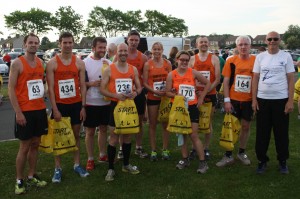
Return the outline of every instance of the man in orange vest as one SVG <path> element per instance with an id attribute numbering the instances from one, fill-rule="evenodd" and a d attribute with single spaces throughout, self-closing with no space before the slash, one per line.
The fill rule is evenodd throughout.
<path id="1" fill-rule="evenodd" d="M 84 62 L 75 56 L 72 52 L 74 42 L 74 38 L 72 34 L 68 32 L 63 32 L 59 37 L 59 42 L 61 49 L 61 53 L 56 55 L 47 63 L 46 72 L 50 100 L 53 112 L 52 116 L 56 121 L 60 121 L 62 117 L 70 117 L 73 131 L 76 141 L 76 145 L 79 150 L 74 152 L 74 171 L 82 177 L 86 177 L 90 174 L 80 166 L 80 140 L 79 134 L 82 120 L 83 122 L 86 117 L 86 113 L 85 109 L 86 105 L 86 95 L 85 72 L 85 66 Z M 61 164 L 61 160 L 60 156 L 55 156 L 55 168 L 54 175 L 52 179 L 52 183 L 60 183 L 62 174 Z"/>
<path id="2" fill-rule="evenodd" d="M 23 175 L 26 163 L 28 160 L 29 167 L 27 180 L 27 184 L 33 186 L 42 187 L 46 186 L 47 182 L 40 180 L 36 173 L 36 168 L 38 156 L 38 150 L 41 135 L 47 134 L 48 130 L 48 123 L 47 119 L 46 108 L 43 97 L 44 97 L 44 87 L 43 83 L 44 71 L 42 63 L 42 60 L 37 57 L 36 54 L 40 41 L 38 37 L 32 33 L 24 37 L 24 45 L 26 50 L 25 55 L 21 56 L 15 60 L 11 66 L 11 69 L 9 81 L 9 94 L 11 103 L 16 114 L 15 136 L 20 140 L 19 149 L 16 160 L 16 177 L 15 194 L 22 194 L 26 192 L 24 182 L 24 177 Z"/>
<path id="3" fill-rule="evenodd" d="M 199 50 L 199 53 L 191 57 L 189 64 L 189 66 L 198 71 L 203 75 L 209 80 L 210 80 L 211 86 L 205 98 L 205 102 L 211 102 L 212 104 L 211 116 L 209 117 L 211 118 L 210 123 L 210 129 L 209 133 L 207 133 L 206 132 L 204 141 L 205 155 L 206 160 L 210 159 L 209 146 L 213 130 L 212 125 L 212 120 L 215 109 L 216 103 L 217 103 L 216 94 L 216 86 L 219 84 L 220 80 L 220 65 L 219 58 L 215 55 L 208 52 L 209 48 L 209 42 L 208 38 L 204 36 L 201 36 L 197 38 L 196 43 Z M 196 84 L 197 92 L 202 92 L 204 85 L 202 85 L 197 82 Z M 193 158 L 195 151 L 194 153 L 194 149 L 191 153 L 191 158 Z"/>

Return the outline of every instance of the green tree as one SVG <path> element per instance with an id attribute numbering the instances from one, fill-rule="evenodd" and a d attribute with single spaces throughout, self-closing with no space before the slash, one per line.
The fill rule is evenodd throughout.
<path id="1" fill-rule="evenodd" d="M 152 35 L 153 36 L 163 35 L 165 33 L 167 24 L 168 24 L 168 17 L 162 13 L 159 12 L 155 10 L 146 10 L 145 14 L 146 20 L 145 22 L 146 24 L 145 32 Z"/>
<path id="2" fill-rule="evenodd" d="M 287 48 L 293 50 L 298 49 L 300 46 L 300 38 L 294 35 L 290 36 L 287 40 Z"/>
<path id="3" fill-rule="evenodd" d="M 72 33 L 76 41 L 78 41 L 80 37 L 81 33 L 85 32 L 84 31 L 84 27 L 83 23 L 82 16 L 74 11 L 71 6 L 66 6 L 68 7 L 59 7 L 58 11 L 56 11 L 55 16 L 52 17 L 52 26 L 58 29 L 59 31 L 59 33 L 67 31 Z"/>
<path id="4" fill-rule="evenodd" d="M 5 19 L 6 27 L 9 29 L 15 30 L 18 33 L 22 35 L 28 34 L 28 32 L 32 32 L 38 35 L 40 35 L 47 32 L 47 31 L 51 30 L 51 13 L 39 9 L 33 8 L 30 11 L 26 12 L 17 11 L 13 12 L 8 15 L 4 15 Z"/>
<path id="5" fill-rule="evenodd" d="M 283 38 L 282 39 L 285 43 L 286 44 L 288 49 L 294 50 L 295 49 L 300 48 L 300 27 L 297 25 L 290 25 L 289 27 L 288 25 L 288 30 L 283 34 Z"/>
<path id="6" fill-rule="evenodd" d="M 104 35 L 105 37 L 112 36 L 116 36 L 117 32 L 123 29 L 122 28 L 120 21 L 122 21 L 123 14 L 122 12 L 118 10 L 113 10 L 110 6 L 106 9 L 96 6 L 89 14 L 88 24 L 87 26 L 89 30 L 89 32 L 93 33 L 93 32 L 98 34 L 99 35 Z"/>
<path id="7" fill-rule="evenodd" d="M 45 50 L 47 50 L 53 48 L 57 48 L 57 42 L 51 42 L 48 37 L 43 37 L 41 41 L 40 49 Z"/>
<path id="8" fill-rule="evenodd" d="M 171 15 L 167 16 L 155 10 L 146 10 L 145 15 L 146 20 L 145 21 L 145 30 L 146 34 L 150 34 L 153 36 L 171 36 L 175 37 L 179 36 L 181 37 L 188 34 L 188 28 L 185 24 L 185 20 L 177 18 L 172 16 Z"/>
<path id="9" fill-rule="evenodd" d="M 136 10 L 138 11 L 128 11 L 122 15 L 121 14 L 122 23 L 121 27 L 121 31 L 128 32 L 133 29 L 135 29 L 141 32 L 145 32 L 145 28 L 146 28 L 144 21 L 143 23 L 143 18 L 141 15 L 141 10 Z"/>
<path id="10" fill-rule="evenodd" d="M 181 37 L 188 34 L 188 28 L 185 24 L 185 21 L 182 19 L 177 18 L 170 16 L 169 15 L 167 19 L 167 23 L 166 25 L 163 29 L 165 35 L 169 36 L 171 35 L 175 37 L 179 36 Z"/>
<path id="11" fill-rule="evenodd" d="M 41 45 L 48 45 L 46 44 L 51 43 L 48 37 L 43 37 L 41 41 Z"/>

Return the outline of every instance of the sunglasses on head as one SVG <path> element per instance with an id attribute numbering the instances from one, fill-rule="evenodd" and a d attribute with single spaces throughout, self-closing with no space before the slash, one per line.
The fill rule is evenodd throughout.
<path id="1" fill-rule="evenodd" d="M 274 38 L 267 38 L 267 41 L 271 42 L 273 40 L 274 41 L 278 41 L 280 39 L 276 37 Z"/>

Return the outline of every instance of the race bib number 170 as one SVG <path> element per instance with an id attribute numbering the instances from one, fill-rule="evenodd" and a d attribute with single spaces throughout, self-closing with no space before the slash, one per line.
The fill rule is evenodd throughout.
<path id="1" fill-rule="evenodd" d="M 180 84 L 179 87 L 179 94 L 183 95 L 186 99 L 187 98 L 188 101 L 191 101 L 195 99 L 195 87 L 190 85 Z"/>

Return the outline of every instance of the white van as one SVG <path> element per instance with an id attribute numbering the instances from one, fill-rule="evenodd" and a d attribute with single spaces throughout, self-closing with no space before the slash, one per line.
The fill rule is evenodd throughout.
<path id="1" fill-rule="evenodd" d="M 190 50 L 191 46 L 191 44 L 190 39 L 184 38 L 180 38 L 162 37 L 141 37 L 140 42 L 138 48 L 138 50 L 142 52 L 143 53 L 147 50 L 151 51 L 151 50 L 153 43 L 157 42 L 161 42 L 164 48 L 164 50 L 163 54 L 169 57 L 169 54 L 172 47 L 175 46 L 177 47 L 179 51 L 182 50 Z M 121 43 L 127 43 L 126 38 L 127 37 L 110 37 L 112 38 L 107 38 L 107 40 L 108 44 L 113 43 L 114 43 L 117 45 Z"/>

